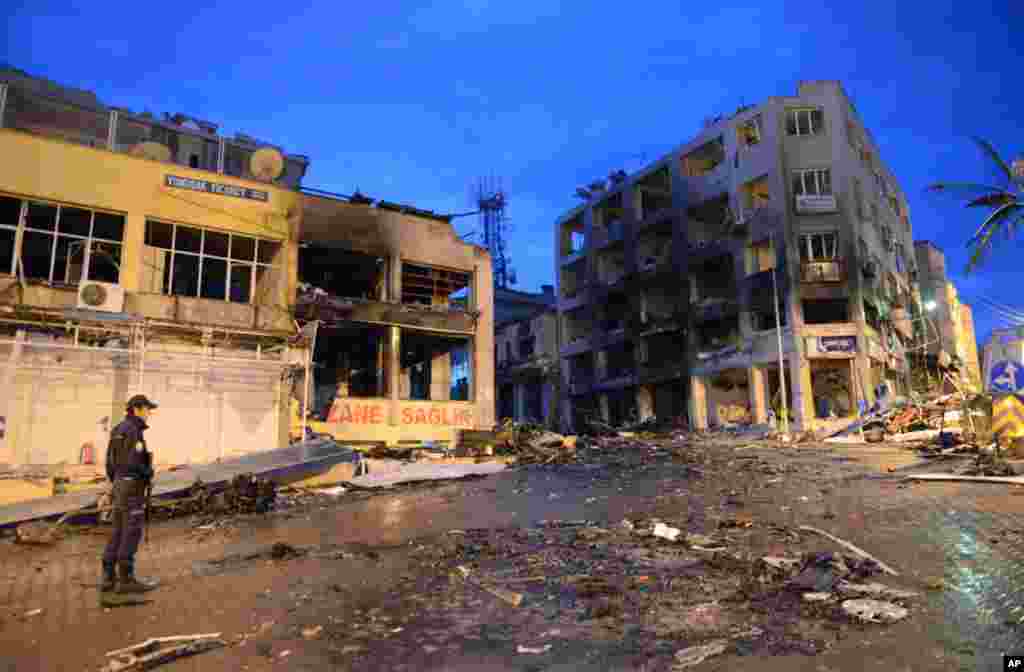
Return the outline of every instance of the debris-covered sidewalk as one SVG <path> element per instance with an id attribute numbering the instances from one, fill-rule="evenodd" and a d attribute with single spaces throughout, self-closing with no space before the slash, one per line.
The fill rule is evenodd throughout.
<path id="1" fill-rule="evenodd" d="M 566 464 L 536 462 L 483 479 L 379 489 L 277 490 L 273 509 L 195 513 L 155 525 L 138 567 L 162 582 L 146 603 L 116 609 L 98 605 L 96 556 L 103 535 L 83 533 L 48 548 L 1 543 L 0 626 L 16 669 L 97 669 L 123 659 L 105 654 L 156 638 L 210 634 L 191 656 L 166 664 L 166 669 L 351 669 L 357 670 L 592 669 L 730 669 L 756 661 L 760 670 L 874 670 L 902 659 L 916 670 L 993 669 L 990 652 L 1016 651 L 1024 609 L 1024 577 L 1017 571 L 1024 548 L 1016 518 L 1024 511 L 1024 497 L 995 498 L 990 488 L 952 484 L 915 485 L 861 462 L 856 446 L 804 443 L 797 446 L 727 435 L 640 431 L 578 439 Z M 189 640 L 172 640 L 166 647 L 187 647 Z"/>

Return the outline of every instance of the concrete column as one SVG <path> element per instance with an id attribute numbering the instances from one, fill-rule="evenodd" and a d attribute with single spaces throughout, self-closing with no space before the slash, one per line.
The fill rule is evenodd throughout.
<path id="1" fill-rule="evenodd" d="M 753 417 L 753 421 L 758 424 L 767 422 L 767 411 L 765 378 L 764 369 L 757 366 L 753 366 L 748 369 L 748 380 L 751 412 Z"/>
<path id="2" fill-rule="evenodd" d="M 513 386 L 513 413 L 516 421 L 522 421 L 525 419 L 526 409 L 526 390 L 525 385 L 516 382 Z"/>
<path id="3" fill-rule="evenodd" d="M 794 418 L 793 429 L 804 431 L 810 430 L 815 416 L 814 412 L 813 393 L 810 372 L 810 361 L 796 354 L 789 356 L 788 361 L 791 387 L 789 400 L 790 408 Z"/>
<path id="4" fill-rule="evenodd" d="M 636 401 L 638 414 L 641 421 L 647 420 L 655 415 L 654 400 L 654 395 L 652 386 L 646 385 L 641 385 L 636 387 Z"/>
<path id="5" fill-rule="evenodd" d="M 706 382 L 702 377 L 696 376 L 691 376 L 690 381 L 690 388 L 689 411 L 691 429 L 702 430 L 708 428 L 708 402 Z"/>
<path id="6" fill-rule="evenodd" d="M 450 400 L 451 386 L 451 357 L 448 352 L 432 357 L 431 369 L 430 399 L 433 401 L 446 401 Z"/>
<path id="7" fill-rule="evenodd" d="M 600 413 L 600 420 L 605 423 L 610 423 L 611 419 L 610 414 L 610 406 L 608 396 L 607 394 L 598 394 L 598 409 Z"/>
<path id="8" fill-rule="evenodd" d="M 549 427 L 554 426 L 554 422 L 557 417 L 557 399 L 554 386 L 550 382 L 544 381 L 541 386 L 543 418 L 542 419 L 545 425 Z M 560 428 L 555 425 L 557 431 Z"/>
<path id="9" fill-rule="evenodd" d="M 389 364 L 387 373 L 388 379 L 388 396 L 390 400 L 389 419 L 389 425 L 398 426 L 400 419 L 399 402 L 400 396 L 400 383 L 402 379 L 400 361 L 400 327 L 392 326 L 388 328 L 388 346 L 386 354 Z"/>

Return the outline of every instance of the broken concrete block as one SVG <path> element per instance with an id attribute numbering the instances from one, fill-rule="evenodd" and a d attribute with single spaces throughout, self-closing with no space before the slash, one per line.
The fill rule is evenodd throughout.
<path id="1" fill-rule="evenodd" d="M 682 532 L 680 529 L 674 527 L 668 526 L 663 523 L 657 523 L 653 530 L 653 535 L 671 541 L 676 541 Z"/>
<path id="2" fill-rule="evenodd" d="M 908 610 L 892 603 L 869 599 L 854 599 L 845 601 L 840 605 L 846 614 L 863 622 L 880 623 L 893 623 L 905 619 L 909 614 Z"/>
<path id="3" fill-rule="evenodd" d="M 841 581 L 837 586 L 837 591 L 844 595 L 859 596 L 867 596 L 891 600 L 908 600 L 918 596 L 919 594 L 913 591 L 908 591 L 890 587 L 879 583 L 858 584 Z"/>
<path id="4" fill-rule="evenodd" d="M 722 654 L 726 651 L 727 645 L 726 640 L 716 640 L 707 644 L 698 646 L 691 647 L 678 651 L 675 655 L 675 662 L 673 665 L 673 670 L 678 670 L 700 664 L 705 660 L 713 656 Z"/>

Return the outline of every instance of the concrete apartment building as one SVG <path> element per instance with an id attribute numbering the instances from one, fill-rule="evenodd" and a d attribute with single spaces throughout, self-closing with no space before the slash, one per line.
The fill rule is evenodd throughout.
<path id="1" fill-rule="evenodd" d="M 558 320 L 553 287 L 545 285 L 539 294 L 497 289 L 505 298 L 511 293 L 517 294 L 515 302 L 502 308 L 496 305 L 495 312 L 505 314 L 507 320 L 495 327 L 495 342 L 497 413 L 499 421 L 509 418 L 519 421 L 539 422 L 549 426 L 557 426 L 559 377 L 558 370 Z"/>
<path id="2" fill-rule="evenodd" d="M 930 361 L 944 365 L 953 364 L 974 388 L 980 385 L 981 375 L 972 309 L 960 301 L 956 286 L 947 278 L 944 252 L 930 241 L 920 240 L 913 243 L 918 267 L 918 283 L 924 314 L 929 320 L 929 329 L 924 335 L 927 346 L 923 349 Z"/>
<path id="3" fill-rule="evenodd" d="M 126 398 L 142 392 L 161 404 L 148 436 L 161 464 L 196 463 L 284 446 L 301 432 L 301 406 L 314 409 L 318 399 L 304 390 L 331 388 L 319 397 L 330 409 L 322 430 L 353 441 L 452 440 L 459 428 L 491 428 L 494 414 L 491 267 L 488 251 L 459 240 L 449 220 L 415 208 L 358 197 L 341 198 L 302 187 L 309 160 L 243 135 L 220 137 L 217 125 L 182 114 L 160 118 L 106 105 L 89 92 L 67 88 L 13 69 L 0 69 L 0 358 L 4 362 L 0 417 L 0 464 L 45 464 L 102 461 L 110 427 L 122 417 Z"/>
<path id="4" fill-rule="evenodd" d="M 588 414 L 615 424 L 636 416 L 686 416 L 695 428 L 728 421 L 763 421 L 779 400 L 779 349 L 773 305 L 773 269 L 778 283 L 784 369 L 791 413 L 797 427 L 808 429 L 827 416 L 853 414 L 859 400 L 873 401 L 875 386 L 886 380 L 895 391 L 903 390 L 907 369 L 904 347 L 914 337 L 907 311 L 914 309 L 912 234 L 907 202 L 894 176 L 880 159 L 879 150 L 838 81 L 801 82 L 796 96 L 774 97 L 724 118 L 711 119 L 696 137 L 633 175 L 615 174 L 602 189 L 577 191 L 587 201 L 558 218 L 555 228 L 563 384 L 563 416 L 575 430 Z"/>

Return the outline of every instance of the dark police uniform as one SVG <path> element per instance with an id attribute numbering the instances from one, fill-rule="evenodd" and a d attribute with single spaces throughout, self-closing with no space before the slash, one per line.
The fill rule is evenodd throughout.
<path id="1" fill-rule="evenodd" d="M 152 455 L 147 448 L 143 433 L 148 427 L 144 420 L 130 413 L 112 431 L 107 453 L 106 472 L 112 483 L 113 532 L 103 555 L 105 583 L 109 589 L 115 565 L 119 568 L 119 589 L 133 585 L 137 588 L 140 584 L 134 579 L 134 558 L 143 534 L 145 519 L 145 502 L 146 490 L 154 475 Z M 157 406 L 140 395 L 130 400 L 128 406 Z"/>

